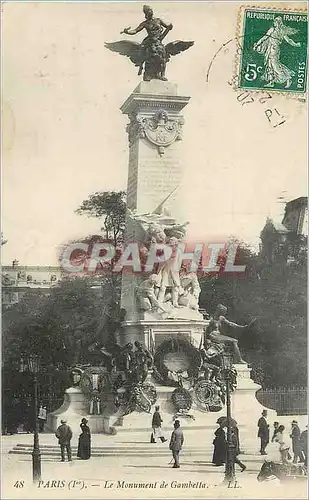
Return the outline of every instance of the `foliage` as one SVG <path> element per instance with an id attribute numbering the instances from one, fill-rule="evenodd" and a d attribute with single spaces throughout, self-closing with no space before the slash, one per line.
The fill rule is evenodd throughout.
<path id="1" fill-rule="evenodd" d="M 4 311 L 3 354 L 4 362 L 8 364 L 32 353 L 39 354 L 43 367 L 51 366 L 61 368 L 69 367 L 78 362 L 88 362 L 90 357 L 88 347 L 97 341 L 102 344 L 108 341 L 112 333 L 111 326 L 119 304 L 115 300 L 115 294 L 107 277 L 102 277 L 100 281 L 89 278 L 82 278 L 64 279 L 59 286 L 52 289 L 47 297 L 31 292 L 24 295 L 19 303 Z"/>
<path id="2" fill-rule="evenodd" d="M 105 238 L 108 240 L 110 239 L 114 242 L 115 246 L 124 239 L 126 205 L 125 198 L 126 194 L 124 191 L 114 192 L 107 191 L 109 192 L 97 192 L 89 196 L 88 199 L 84 200 L 80 206 L 76 211 L 76 214 L 99 218 L 103 220 L 103 225 L 101 229 Z"/>
<path id="3" fill-rule="evenodd" d="M 247 262 L 247 269 L 243 276 L 230 276 L 222 271 L 216 276 L 202 278 L 200 284 L 202 288 L 200 306 L 212 313 L 218 303 L 222 303 L 229 308 L 228 317 L 240 324 L 247 324 L 251 318 L 258 317 L 258 326 L 253 329 L 244 331 L 239 337 L 240 348 L 245 358 L 252 366 L 255 380 L 266 387 L 296 384 L 301 385 L 306 384 L 307 362 L 306 303 L 306 267 L 304 258 L 295 259 L 293 263 L 289 265 L 282 260 L 271 264 L 266 264 L 256 255 L 251 252 L 246 247 L 240 249 L 239 263 Z M 234 331 L 226 332 L 234 337 Z"/>

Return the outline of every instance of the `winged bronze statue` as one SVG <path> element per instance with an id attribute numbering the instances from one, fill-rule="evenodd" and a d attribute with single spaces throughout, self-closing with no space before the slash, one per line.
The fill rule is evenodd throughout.
<path id="1" fill-rule="evenodd" d="M 126 28 L 121 32 L 130 35 L 134 35 L 145 29 L 148 35 L 141 43 L 133 42 L 126 40 L 110 43 L 105 43 L 105 47 L 110 50 L 129 57 L 133 64 L 139 68 L 138 75 L 141 75 L 144 70 L 143 81 L 149 81 L 153 79 L 168 80 L 165 76 L 166 64 L 172 56 L 176 55 L 190 48 L 195 43 L 192 41 L 174 41 L 164 45 L 162 41 L 173 27 L 172 24 L 167 24 L 160 19 L 154 17 L 152 8 L 146 5 L 142 8 L 145 15 L 145 20 L 136 29 Z"/>

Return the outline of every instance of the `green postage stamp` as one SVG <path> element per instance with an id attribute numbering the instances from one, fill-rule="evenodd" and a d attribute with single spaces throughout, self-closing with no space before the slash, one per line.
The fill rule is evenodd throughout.
<path id="1" fill-rule="evenodd" d="M 307 40 L 308 16 L 306 11 L 279 10 L 252 8 L 243 8 L 242 31 L 239 35 L 238 41 L 241 47 L 238 69 L 238 87 L 243 89 L 260 90 L 274 90 L 282 92 L 301 93 L 306 92 L 307 68 Z"/>

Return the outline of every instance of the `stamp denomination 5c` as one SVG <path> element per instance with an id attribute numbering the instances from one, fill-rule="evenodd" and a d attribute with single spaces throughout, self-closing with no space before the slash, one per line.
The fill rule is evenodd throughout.
<path id="1" fill-rule="evenodd" d="M 302 93 L 306 92 L 307 68 L 307 40 L 308 16 L 306 11 L 279 10 L 252 8 L 243 8 L 242 32 L 239 41 L 242 46 L 238 67 L 238 87 L 242 89 L 263 90 L 297 93 Z"/>

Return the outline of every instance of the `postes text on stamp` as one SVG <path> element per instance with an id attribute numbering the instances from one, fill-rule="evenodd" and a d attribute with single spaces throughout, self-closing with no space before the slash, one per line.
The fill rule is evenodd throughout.
<path id="1" fill-rule="evenodd" d="M 239 42 L 242 47 L 238 67 L 238 88 L 256 90 L 263 90 L 296 93 L 302 93 L 306 92 L 307 68 L 307 40 L 308 16 L 305 11 L 301 12 L 285 10 L 278 10 L 251 8 L 244 8 L 243 15 L 242 33 L 240 33 Z"/>

